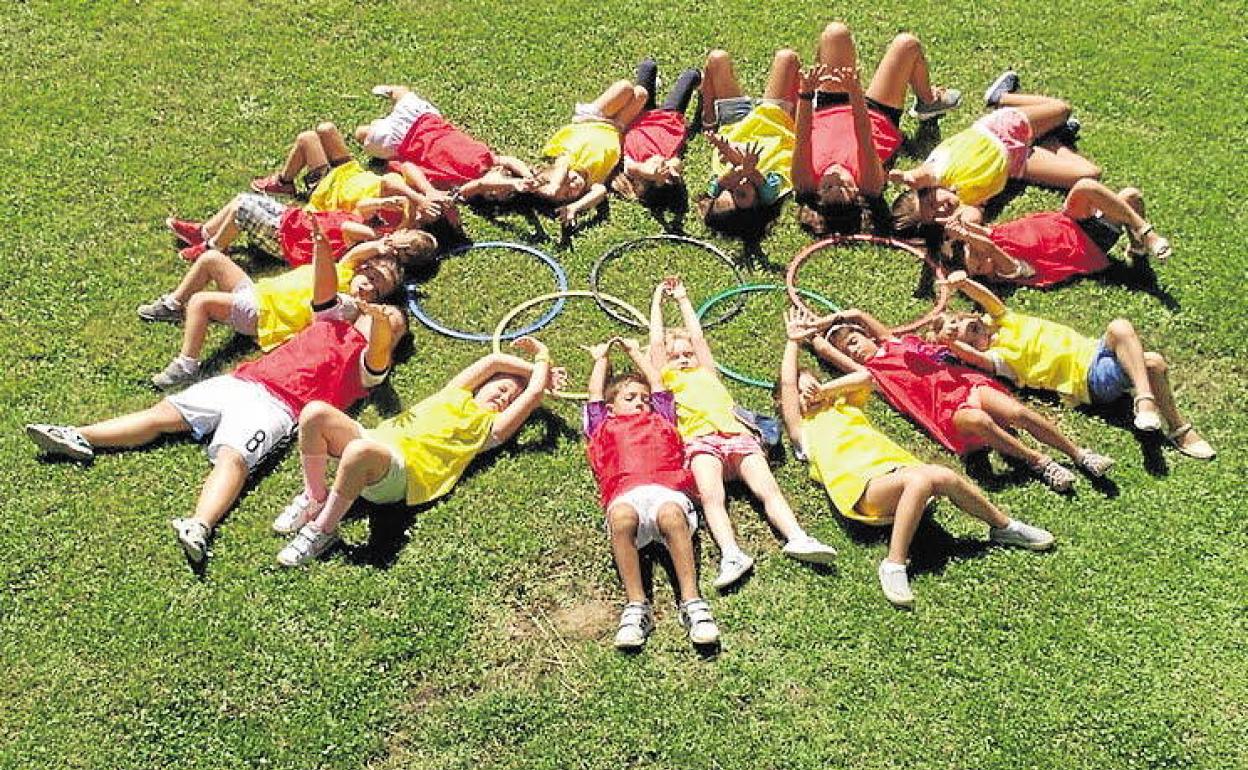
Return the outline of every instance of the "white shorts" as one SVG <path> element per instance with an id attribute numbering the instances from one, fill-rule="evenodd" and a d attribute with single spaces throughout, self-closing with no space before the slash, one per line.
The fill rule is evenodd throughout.
<path id="1" fill-rule="evenodd" d="M 209 459 L 215 463 L 219 449 L 224 446 L 237 451 L 243 458 L 250 472 L 272 453 L 282 447 L 295 433 L 296 423 L 287 406 L 258 383 L 240 379 L 232 375 L 221 375 L 197 383 L 179 393 L 166 397 L 167 401 L 176 408 L 189 425 L 196 439 L 212 436 L 206 449 Z"/>
<path id="2" fill-rule="evenodd" d="M 391 504 L 406 500 L 407 484 L 407 477 L 405 459 L 396 448 L 387 446 L 390 452 L 391 459 L 389 470 L 381 479 L 363 489 L 360 496 L 370 502 L 377 504 Z"/>
<path id="3" fill-rule="evenodd" d="M 685 514 L 691 535 L 697 529 L 697 517 L 692 501 L 683 493 L 661 485 L 653 484 L 645 484 L 631 489 L 613 499 L 607 507 L 607 511 L 620 504 L 626 504 L 632 507 L 637 513 L 639 521 L 635 544 L 640 549 L 655 541 L 664 542 L 657 521 L 659 509 L 665 504 L 674 503 L 681 507 Z M 609 532 L 609 521 L 607 527 Z"/>
<path id="4" fill-rule="evenodd" d="M 440 114 L 439 110 L 431 103 L 413 93 L 408 93 L 395 103 L 389 115 L 372 121 L 364 143 L 364 149 L 368 154 L 385 158 L 393 156 L 413 124 L 420 116 L 428 113 Z"/>
<path id="5" fill-rule="evenodd" d="M 229 314 L 229 326 L 237 332 L 249 336 L 256 336 L 258 321 L 258 308 L 254 285 L 250 280 L 245 278 L 232 290 L 232 302 Z"/>

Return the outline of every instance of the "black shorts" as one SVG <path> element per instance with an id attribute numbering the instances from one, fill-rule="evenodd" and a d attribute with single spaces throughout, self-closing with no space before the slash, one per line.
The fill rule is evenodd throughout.
<path id="1" fill-rule="evenodd" d="M 1109 222 L 1098 215 L 1084 219 L 1079 219 L 1075 221 L 1088 237 L 1107 255 L 1122 235 L 1122 227 Z"/>
<path id="2" fill-rule="evenodd" d="M 816 91 L 813 106 L 816 111 L 829 107 L 849 104 L 848 94 L 841 92 Z M 895 108 L 881 103 L 866 95 L 864 99 L 869 110 L 873 110 L 882 114 L 896 127 L 900 128 L 903 111 L 899 108 Z"/>

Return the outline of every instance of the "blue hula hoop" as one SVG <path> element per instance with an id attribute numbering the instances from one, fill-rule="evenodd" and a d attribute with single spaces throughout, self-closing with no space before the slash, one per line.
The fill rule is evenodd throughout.
<path id="1" fill-rule="evenodd" d="M 444 255 L 443 259 L 459 256 L 473 250 L 489 248 L 499 248 L 522 252 L 536 258 L 547 266 L 554 275 L 558 291 L 563 292 L 568 290 L 567 274 L 557 260 L 539 249 L 523 244 L 499 241 L 491 241 L 468 244 L 457 248 Z M 431 330 L 454 339 L 475 342 L 490 342 L 495 338 L 491 332 L 478 333 L 451 328 L 431 318 L 424 310 L 419 301 L 420 290 L 417 284 L 410 283 L 405 286 L 408 309 L 411 315 Z M 501 339 L 512 340 L 535 332 L 550 323 L 563 310 L 567 298 L 560 298 L 544 314 L 531 324 L 504 334 Z"/>

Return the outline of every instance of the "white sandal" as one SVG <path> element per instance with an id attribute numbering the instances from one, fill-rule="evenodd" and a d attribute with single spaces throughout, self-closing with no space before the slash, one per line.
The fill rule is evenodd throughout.
<path id="1" fill-rule="evenodd" d="M 1161 430 L 1162 426 L 1161 416 L 1156 408 L 1156 398 L 1151 395 L 1135 395 L 1133 402 L 1133 425 L 1137 431 L 1152 432 Z M 1138 407 L 1140 402 L 1145 400 L 1153 402 L 1154 410 L 1150 412 L 1141 412 Z"/>
<path id="2" fill-rule="evenodd" d="M 1148 224 L 1143 228 L 1137 231 L 1128 230 L 1132 244 L 1128 249 L 1128 255 L 1132 257 L 1150 257 L 1164 263 L 1172 254 L 1172 249 L 1168 239 L 1158 236 L 1153 242 L 1151 246 L 1144 246 L 1143 242 L 1147 235 L 1154 232 L 1153 224 Z"/>
<path id="3" fill-rule="evenodd" d="M 1180 426 L 1166 435 L 1167 439 L 1184 455 L 1197 459 L 1207 460 L 1212 459 L 1216 456 L 1216 452 L 1206 440 L 1201 439 L 1189 445 L 1182 445 L 1179 440 L 1194 429 L 1192 423 L 1188 422 Z"/>

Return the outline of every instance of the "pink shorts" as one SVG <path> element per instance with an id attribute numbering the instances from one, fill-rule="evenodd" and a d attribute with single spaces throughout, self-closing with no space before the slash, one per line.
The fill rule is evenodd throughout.
<path id="1" fill-rule="evenodd" d="M 724 464 L 726 470 L 734 471 L 742 459 L 753 454 L 764 454 L 761 446 L 756 438 L 750 433 L 731 434 L 713 433 L 698 436 L 688 439 L 685 445 L 686 465 L 691 464 L 693 458 L 700 454 L 708 454 L 714 456 Z"/>
<path id="2" fill-rule="evenodd" d="M 1030 154 L 1033 132 L 1026 115 L 1020 110 L 1010 107 L 998 109 L 979 119 L 976 124 L 1001 142 L 1007 152 L 1008 173 L 1011 178 L 1018 178 L 1022 176 L 1025 164 Z"/>

